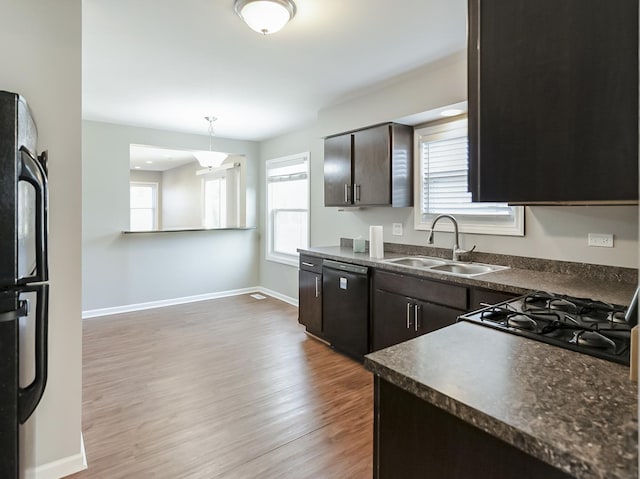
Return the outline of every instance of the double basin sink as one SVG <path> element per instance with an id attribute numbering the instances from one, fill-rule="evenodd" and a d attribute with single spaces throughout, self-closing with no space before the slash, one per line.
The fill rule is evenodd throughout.
<path id="1" fill-rule="evenodd" d="M 464 277 L 471 277 L 502 270 L 509 269 L 507 266 L 494 265 L 445 260 L 443 259 L 424 256 L 411 256 L 381 260 L 382 262 L 415 269 L 424 270 Z"/>

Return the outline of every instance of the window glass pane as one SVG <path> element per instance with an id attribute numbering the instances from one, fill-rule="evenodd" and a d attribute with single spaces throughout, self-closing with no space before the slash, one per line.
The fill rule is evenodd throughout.
<path id="1" fill-rule="evenodd" d="M 271 209 L 308 209 L 308 179 L 300 180 L 281 182 L 269 183 L 270 195 L 272 199 Z"/>
<path id="2" fill-rule="evenodd" d="M 130 182 L 130 229 L 137 231 L 147 231 L 156 229 L 157 193 L 157 184 L 151 183 L 144 183 Z"/>
<path id="3" fill-rule="evenodd" d="M 130 208 L 154 208 L 154 185 L 136 185 L 130 187 Z"/>
<path id="4" fill-rule="evenodd" d="M 134 231 L 149 231 L 154 229 L 154 218 L 155 214 L 153 209 L 131 209 L 130 214 L 130 229 Z"/>
<path id="5" fill-rule="evenodd" d="M 274 213 L 274 229 L 273 248 L 274 252 L 286 254 L 296 254 L 298 248 L 308 246 L 308 232 L 307 223 L 308 211 L 282 211 L 276 210 Z"/>
<path id="6" fill-rule="evenodd" d="M 226 179 L 223 177 L 206 180 L 204 183 L 204 226 L 208 228 L 226 227 L 226 220 L 227 206 Z"/>

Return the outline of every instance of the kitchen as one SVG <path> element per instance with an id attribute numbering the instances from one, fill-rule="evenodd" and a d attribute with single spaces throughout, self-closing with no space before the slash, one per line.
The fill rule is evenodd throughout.
<path id="1" fill-rule="evenodd" d="M 44 87 L 33 75 L 33 87 L 17 75 L 6 79 L 3 88 L 23 93 L 37 112 L 42 104 L 51 105 L 54 85 L 63 85 L 76 110 L 64 103 L 49 107 L 49 116 L 37 115 L 42 136 L 41 144 L 55 151 L 54 133 L 61 138 L 71 135 L 77 139 L 58 146 L 67 158 L 51 172 L 52 289 L 57 287 L 58 295 L 52 295 L 52 320 L 59 328 L 51 330 L 53 345 L 51 387 L 39 424 L 51 422 L 49 431 L 38 429 L 42 455 L 36 463 L 45 464 L 79 454 L 78 432 L 80 428 L 80 311 L 103 310 L 134 304 L 151 303 L 178 296 L 186 297 L 257 286 L 288 299 L 297 299 L 297 268 L 264 260 L 264 250 L 255 231 L 231 232 L 225 237 L 219 235 L 120 239 L 121 231 L 126 229 L 126 220 L 119 211 L 126 210 L 126 169 L 129 143 L 156 144 L 164 137 L 163 146 L 207 149 L 208 141 L 203 124 L 197 136 L 87 121 L 83 126 L 86 136 L 82 146 L 105 154 L 90 163 L 85 152 L 82 167 L 83 192 L 80 198 L 79 179 L 80 26 L 78 2 L 69 2 L 64 9 L 40 12 L 22 6 L 15 14 L 27 24 L 27 13 L 42 22 L 48 21 L 66 26 L 62 49 L 76 54 L 62 63 L 69 66 L 61 72 L 59 56 L 39 53 L 38 58 L 48 62 L 60 80 Z M 221 130 L 215 139 L 232 152 L 241 148 L 254 158 L 253 183 L 259 192 L 264 160 L 310 151 L 311 201 L 311 245 L 336 245 L 340 238 L 368 237 L 369 225 L 385 225 L 385 242 L 426 245 L 427 232 L 413 230 L 413 211 L 409 208 L 376 208 L 346 211 L 323 207 L 323 137 L 459 103 L 466 99 L 466 54 L 454 53 L 357 97 L 347 98 L 339 104 L 321 109 L 313 126 L 264 141 L 259 143 L 225 139 Z M 624 267 L 637 267 L 637 206 L 538 206 L 525 209 L 526 237 L 505 237 L 462 234 L 461 247 L 469 250 L 475 243 L 477 251 Z M 218 275 L 206 277 L 202 269 L 215 270 L 198 255 L 187 255 L 186 250 L 199 252 L 213 244 L 216 251 L 228 252 L 224 268 L 235 273 L 228 283 Z M 597 248 L 586 246 L 588 233 L 614 233 L 615 248 Z M 82 204 L 84 305 L 80 307 L 80 204 Z M 173 273 L 160 278 L 155 270 L 146 270 L 150 262 L 159 257 L 165 258 L 165 269 Z M 451 236 L 445 233 L 435 233 L 436 247 L 451 248 Z M 256 200 L 253 212 L 261 228 L 264 216 L 263 203 Z M 180 263 L 190 265 L 198 273 L 190 284 L 189 273 L 180 272 Z M 392 235 L 392 223 L 404 224 L 404 236 L 396 237 Z M 33 52 L 39 52 L 48 41 L 34 39 Z M 7 60 L 24 63 L 16 54 L 7 53 Z M 57 430 L 74 430 L 59 437 Z M 7 30 L 8 40 L 19 32 Z M 234 259 L 242 266 L 231 270 Z M 63 111 L 68 121 L 57 120 Z M 127 264 L 129 274 L 121 274 Z M 219 253 L 211 262 L 221 260 Z"/>

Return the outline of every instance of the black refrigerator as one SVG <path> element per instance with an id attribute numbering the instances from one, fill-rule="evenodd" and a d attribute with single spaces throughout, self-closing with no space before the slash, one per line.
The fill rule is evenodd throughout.
<path id="1" fill-rule="evenodd" d="M 44 391 L 47 376 L 48 274 L 48 256 L 47 251 L 48 221 L 47 152 L 37 156 L 37 129 L 26 102 L 19 94 L 0 91 L 0 479 L 14 479 L 20 476 L 19 453 L 20 427 L 34 411 Z"/>

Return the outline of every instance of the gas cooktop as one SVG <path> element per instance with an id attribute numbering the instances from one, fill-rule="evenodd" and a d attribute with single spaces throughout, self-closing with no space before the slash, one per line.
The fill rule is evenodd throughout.
<path id="1" fill-rule="evenodd" d="M 631 326 L 625 319 L 625 307 L 592 300 L 542 292 L 535 292 L 514 299 L 462 315 L 459 319 L 473 322 L 575 351 L 627 365 L 630 361 L 630 335 Z"/>

